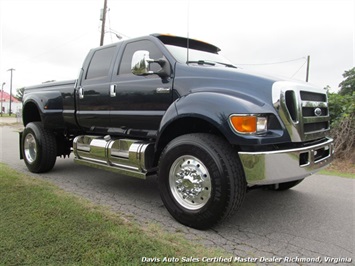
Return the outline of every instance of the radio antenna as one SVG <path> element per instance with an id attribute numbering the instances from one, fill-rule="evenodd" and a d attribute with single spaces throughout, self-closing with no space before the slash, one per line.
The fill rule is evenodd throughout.
<path id="1" fill-rule="evenodd" d="M 191 1 L 187 0 L 187 59 L 186 63 L 189 62 L 189 24 L 190 8 L 190 2 Z"/>

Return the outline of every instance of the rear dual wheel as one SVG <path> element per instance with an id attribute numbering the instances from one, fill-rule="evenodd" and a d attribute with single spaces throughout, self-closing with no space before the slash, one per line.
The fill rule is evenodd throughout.
<path id="1" fill-rule="evenodd" d="M 167 209 L 174 218 L 181 223 L 194 228 L 201 229 L 207 229 L 219 222 L 235 213 L 242 203 L 244 199 L 246 191 L 246 180 L 236 151 L 225 141 L 221 138 L 215 135 L 200 133 L 194 133 L 181 136 L 171 141 L 163 151 L 160 159 L 159 180 L 160 191 L 161 197 Z"/>
<path id="2" fill-rule="evenodd" d="M 26 127 L 22 135 L 22 154 L 26 165 L 29 170 L 34 173 L 40 173 L 50 171 L 54 166 L 56 161 L 57 153 L 57 148 L 56 139 L 52 131 L 45 130 L 41 122 L 30 122 Z"/>

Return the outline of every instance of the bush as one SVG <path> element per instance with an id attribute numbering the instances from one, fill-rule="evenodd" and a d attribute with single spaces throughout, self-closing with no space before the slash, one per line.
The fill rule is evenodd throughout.
<path id="1" fill-rule="evenodd" d="M 355 146 L 355 92 L 351 95 L 342 95 L 333 93 L 328 95 L 329 97 L 329 110 L 331 122 L 331 135 L 334 139 L 335 150 L 336 154 L 335 153 L 336 158 L 343 159 L 349 159 L 355 164 L 355 152 L 354 154 Z"/>

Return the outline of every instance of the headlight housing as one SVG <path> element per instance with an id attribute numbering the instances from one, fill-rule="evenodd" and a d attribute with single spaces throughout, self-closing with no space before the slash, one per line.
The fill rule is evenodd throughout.
<path id="1" fill-rule="evenodd" d="M 265 116 L 250 114 L 252 115 L 240 114 L 233 114 L 229 116 L 229 122 L 231 127 L 236 133 L 243 134 L 261 134 L 266 133 L 267 129 L 267 117 Z"/>

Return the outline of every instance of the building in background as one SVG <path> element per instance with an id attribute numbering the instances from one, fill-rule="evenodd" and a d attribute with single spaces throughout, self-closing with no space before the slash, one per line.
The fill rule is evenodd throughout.
<path id="1" fill-rule="evenodd" d="M 9 113 L 10 103 L 10 94 L 4 91 L 0 90 L 0 110 L 1 114 L 7 114 Z M 15 98 L 16 97 L 11 96 L 11 113 L 14 114 L 21 113 L 22 106 L 22 102 L 21 102 Z"/>

